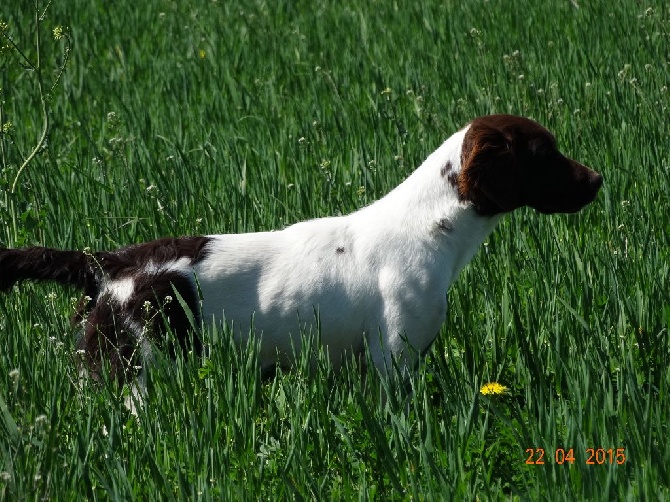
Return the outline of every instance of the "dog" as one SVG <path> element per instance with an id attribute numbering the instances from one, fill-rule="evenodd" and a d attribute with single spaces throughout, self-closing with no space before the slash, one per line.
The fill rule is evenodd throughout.
<path id="1" fill-rule="evenodd" d="M 0 290 L 7 291 L 21 280 L 51 280 L 83 290 L 83 301 L 76 317 L 83 327 L 77 346 L 89 375 L 99 379 L 105 366 L 121 384 L 136 375 L 162 337 L 171 332 L 183 350 L 200 350 L 202 343 L 194 327 L 225 321 L 230 324 L 236 341 L 258 340 L 261 370 L 291 366 L 304 338 L 299 334 L 318 329 L 320 343 L 337 369 L 346 354 L 361 355 L 367 346 L 370 361 L 384 375 L 395 365 L 408 372 L 430 347 L 447 315 L 446 292 L 503 215 L 526 205 L 542 213 L 575 213 L 594 200 L 603 182 L 603 176 L 559 152 L 555 138 L 548 130 L 530 119 L 505 114 L 479 117 L 451 136 L 403 182 L 384 197 L 352 214 L 304 221 L 278 231 L 256 233 L 167 238 L 110 251 L 66 251 L 40 247 L 0 250 Z"/>

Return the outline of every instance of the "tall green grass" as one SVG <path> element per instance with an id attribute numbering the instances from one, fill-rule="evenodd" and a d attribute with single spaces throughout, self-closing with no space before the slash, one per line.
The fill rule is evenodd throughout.
<path id="1" fill-rule="evenodd" d="M 97 385 L 78 376 L 73 349 L 76 331 L 68 322 L 76 293 L 47 285 L 24 285 L 0 299 L 0 499 L 439 499 L 657 500 L 670 495 L 669 203 L 670 195 L 669 79 L 670 7 L 663 2 L 507 2 L 500 0 L 461 2 L 245 2 L 205 1 L 110 2 L 75 0 L 51 3 L 41 24 L 41 75 L 47 87 L 57 81 L 46 102 L 51 124 L 46 142 L 11 187 L 21 165 L 37 143 L 43 126 L 36 72 L 27 70 L 15 50 L 4 49 L 0 58 L 1 115 L 0 158 L 0 244 L 7 246 L 44 245 L 60 247 L 104 249 L 168 235 L 269 230 L 308 218 L 351 212 L 390 191 L 452 132 L 477 115 L 501 111 L 533 117 L 553 130 L 564 152 L 603 173 L 606 182 L 595 203 L 578 215 L 544 217 L 526 209 L 507 216 L 448 294 L 450 311 L 434 349 L 407 385 L 369 373 L 363 382 L 355 362 L 337 374 L 322 360 L 312 376 L 306 354 L 296 370 L 261 383 L 256 364 L 256 346 L 234 348 L 226 331 L 214 326 L 205 332 L 211 349 L 203 357 L 158 361 L 150 374 L 148 399 L 135 418 L 112 383 Z M 0 16 L 14 42 L 32 62 L 36 57 L 34 4 L 23 0 L 0 4 Z M 625 449 L 626 462 L 587 465 L 587 448 Z M 57 80 L 68 39 L 54 40 L 52 30 L 60 25 L 73 43 L 63 75 Z M 479 386 L 493 380 L 510 387 L 504 396 L 482 396 Z M 527 449 L 545 450 L 544 465 L 526 465 Z M 556 463 L 555 452 L 573 448 L 574 462 Z"/>

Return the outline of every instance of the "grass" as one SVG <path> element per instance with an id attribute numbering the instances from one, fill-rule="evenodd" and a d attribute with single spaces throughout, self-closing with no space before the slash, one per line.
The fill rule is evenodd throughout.
<path id="1" fill-rule="evenodd" d="M 136 418 L 128 413 L 115 386 L 80 382 L 72 353 L 76 334 L 67 322 L 76 293 L 48 285 L 25 285 L 0 299 L 0 498 L 7 500 L 139 499 L 420 499 L 657 500 L 670 496 L 670 295 L 668 291 L 670 259 L 670 160 L 668 152 L 670 9 L 664 2 L 505 2 L 498 0 L 463 2 L 214 2 L 114 2 L 72 0 L 51 3 L 41 24 L 40 71 L 28 71 L 16 51 L 5 47 L 0 58 L 0 128 L 0 242 L 6 246 L 45 245 L 57 247 L 105 249 L 162 236 L 268 230 L 308 218 L 351 212 L 388 192 L 455 130 L 481 113 L 508 112 L 533 117 L 553 130 L 565 152 L 602 172 L 606 182 L 596 202 L 579 215 L 545 217 L 523 209 L 506 218 L 449 292 L 450 311 L 434 349 L 409 382 L 412 392 L 373 374 L 362 384 L 355 364 L 335 374 L 322 359 L 315 376 L 308 377 L 306 355 L 297 370 L 260 383 L 254 346 L 234 348 L 226 331 L 213 327 L 206 331 L 211 350 L 206 356 L 158 362 L 149 379 L 150 397 Z M 37 59 L 35 14 L 31 2 L 0 6 L 6 32 L 31 62 Z M 18 169 L 37 144 L 43 127 L 38 78 L 51 93 L 46 102 L 50 126 L 46 142 L 17 179 Z M 491 380 L 509 387 L 508 394 L 483 396 L 478 389 Z M 600 464 L 588 465 L 589 448 L 614 451 Z M 573 451 L 574 462 L 556 463 L 556 450 Z M 66 36 L 54 41 L 52 30 L 60 25 Z M 623 447 L 626 459 L 620 466 L 613 455 Z M 73 43 L 60 77 L 68 41 Z"/>

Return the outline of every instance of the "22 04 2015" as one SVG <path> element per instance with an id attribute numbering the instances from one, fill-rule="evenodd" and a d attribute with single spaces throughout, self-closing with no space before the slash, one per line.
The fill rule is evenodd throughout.
<path id="1" fill-rule="evenodd" d="M 589 465 L 609 465 L 614 464 L 621 465 L 626 462 L 625 448 L 585 448 L 584 464 Z M 525 463 L 528 465 L 543 465 L 551 461 L 544 448 L 528 448 L 524 451 L 527 455 Z M 575 458 L 574 448 L 557 448 L 554 450 L 553 461 L 557 464 L 562 465 L 566 463 L 573 464 L 580 459 Z"/>

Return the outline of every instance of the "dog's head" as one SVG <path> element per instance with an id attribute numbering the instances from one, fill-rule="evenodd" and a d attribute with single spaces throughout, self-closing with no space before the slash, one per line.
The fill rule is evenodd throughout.
<path id="1" fill-rule="evenodd" d="M 548 130 L 530 119 L 508 115 L 492 115 L 479 118 L 471 122 L 463 140 L 460 171 L 455 179 L 460 199 L 472 202 L 478 213 L 489 216 L 510 211 L 523 206 L 529 206 L 543 213 L 571 213 L 577 211 L 594 200 L 604 180 L 600 174 L 565 156 L 558 150 L 555 138 Z"/>

